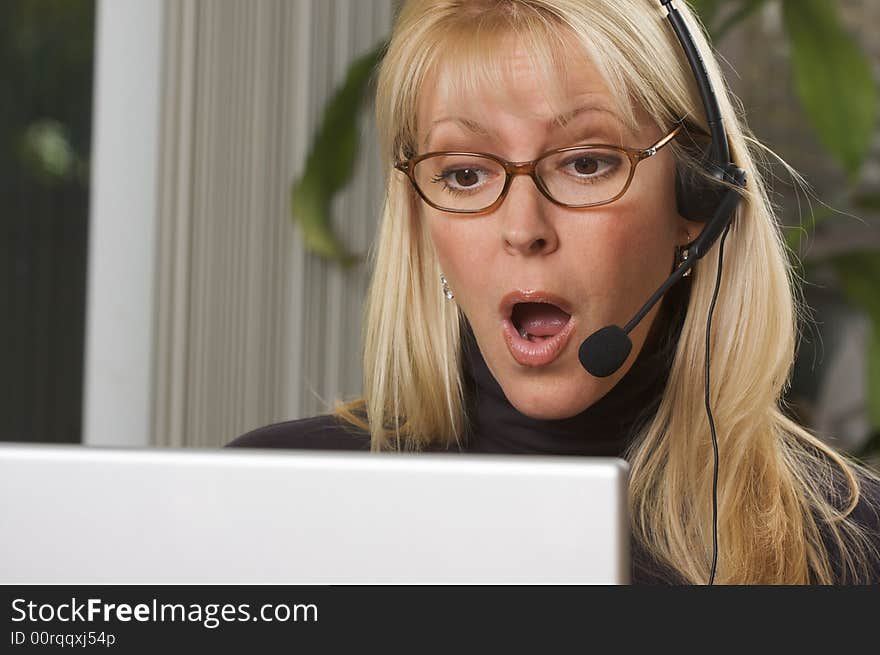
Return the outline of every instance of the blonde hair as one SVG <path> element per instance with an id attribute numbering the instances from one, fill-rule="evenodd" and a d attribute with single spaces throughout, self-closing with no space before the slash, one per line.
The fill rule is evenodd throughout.
<path id="1" fill-rule="evenodd" d="M 860 499 L 859 476 L 873 476 L 857 463 L 848 460 L 786 416 L 780 407 L 795 354 L 798 313 L 797 285 L 757 160 L 770 151 L 752 136 L 734 105 L 702 25 L 682 0 L 676 3 L 690 28 L 717 94 L 734 161 L 748 173 L 748 184 L 725 246 L 724 274 L 712 322 L 710 395 L 720 452 L 718 491 L 719 527 L 718 583 L 846 583 L 865 579 L 875 553 L 863 528 L 848 516 Z M 376 106 L 384 169 L 390 174 L 393 162 L 417 151 L 417 102 L 426 78 L 442 64 L 455 72 L 448 83 L 465 96 L 474 89 L 505 89 L 506 38 L 513 34 L 547 82 L 548 98 L 562 99 L 567 66 L 589 56 L 617 102 L 621 117 L 635 130 L 638 125 L 633 106 L 641 106 L 664 131 L 680 118 L 704 132 L 709 132 L 694 77 L 657 0 L 411 0 L 402 7 L 379 73 Z M 428 443 L 456 444 L 467 421 L 460 356 L 462 317 L 456 305 L 442 299 L 438 262 L 429 237 L 418 216 L 417 200 L 403 175 L 389 174 L 379 238 L 371 255 L 374 271 L 364 313 L 364 398 L 336 405 L 334 414 L 370 432 L 372 450 L 422 450 Z M 703 377 L 706 313 L 714 287 L 718 245 L 695 266 L 689 302 L 666 386 L 654 419 L 640 431 L 625 455 L 630 463 L 630 513 L 634 538 L 658 562 L 693 584 L 707 581 L 712 551 L 711 495 L 713 451 L 704 405 Z M 672 149 L 681 173 L 699 174 L 693 153 L 676 141 Z M 839 559 L 839 570 L 832 566 L 829 543 Z"/>

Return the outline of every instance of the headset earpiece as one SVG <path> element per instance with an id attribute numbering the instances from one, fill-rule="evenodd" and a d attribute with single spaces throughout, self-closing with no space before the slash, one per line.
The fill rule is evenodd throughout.
<path id="1" fill-rule="evenodd" d="M 727 189 L 722 184 L 712 181 L 698 170 L 708 171 L 718 168 L 713 163 L 711 152 L 712 145 L 711 136 L 701 128 L 688 120 L 684 120 L 684 129 L 676 138 L 676 144 L 685 152 L 690 164 L 677 163 L 675 174 L 675 189 L 678 214 L 689 221 L 706 222 L 712 219 Z M 723 174 L 720 170 L 715 177 L 719 180 Z"/>
<path id="2" fill-rule="evenodd" d="M 704 222 L 712 219 L 728 188 L 719 183 L 714 183 L 690 169 L 685 169 L 676 166 L 675 183 L 676 202 L 678 214 L 689 221 Z"/>

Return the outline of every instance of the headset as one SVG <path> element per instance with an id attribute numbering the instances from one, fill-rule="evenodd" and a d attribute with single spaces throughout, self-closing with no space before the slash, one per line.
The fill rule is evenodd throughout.
<path id="1" fill-rule="evenodd" d="M 746 172 L 731 161 L 727 137 L 716 98 L 702 58 L 681 15 L 670 0 L 659 0 L 668 12 L 667 16 L 686 56 L 696 80 L 706 115 L 711 138 L 705 169 L 711 180 L 676 171 L 675 189 L 678 214 L 689 220 L 706 223 L 700 235 L 687 246 L 687 255 L 628 323 L 622 327 L 615 325 L 604 326 L 588 337 L 579 347 L 579 360 L 587 372 L 597 377 L 607 377 L 619 369 L 633 349 L 629 334 L 668 290 L 691 270 L 697 261 L 707 254 L 720 236 L 718 263 L 715 286 L 707 317 L 704 384 L 705 388 L 705 406 L 714 449 L 714 466 L 712 499 L 713 521 L 713 556 L 708 584 L 713 585 L 718 557 L 717 526 L 718 445 L 709 397 L 709 377 L 710 327 L 721 279 L 724 243 L 742 195 L 740 190 L 746 186 Z M 733 184 L 734 188 L 724 185 L 721 181 Z"/>

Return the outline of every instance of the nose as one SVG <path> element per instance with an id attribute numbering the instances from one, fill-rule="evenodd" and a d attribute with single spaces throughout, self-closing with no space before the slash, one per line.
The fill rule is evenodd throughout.
<path id="1" fill-rule="evenodd" d="M 549 218 L 552 203 L 546 199 L 537 187 L 534 180 L 527 175 L 517 175 L 512 180 L 507 196 L 501 206 L 502 214 L 502 236 L 504 248 L 511 254 L 529 256 L 552 253 L 558 246 L 558 236 Z"/>

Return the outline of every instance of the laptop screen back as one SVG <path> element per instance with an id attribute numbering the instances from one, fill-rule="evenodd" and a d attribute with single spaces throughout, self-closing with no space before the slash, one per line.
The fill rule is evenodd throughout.
<path id="1" fill-rule="evenodd" d="M 354 452 L 225 450 L 211 451 L 105 449 L 76 446 L 34 446 L 0 444 L 0 552 L 0 583 L 277 583 L 292 584 L 627 583 L 630 573 L 628 521 L 626 515 L 627 464 L 619 459 L 515 455 L 397 454 Z"/>

